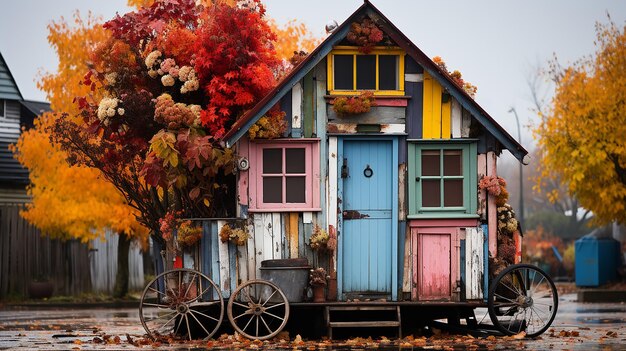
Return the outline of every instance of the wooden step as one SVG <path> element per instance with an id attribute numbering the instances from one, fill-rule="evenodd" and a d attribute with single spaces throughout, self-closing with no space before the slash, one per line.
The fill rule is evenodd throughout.
<path id="1" fill-rule="evenodd" d="M 401 322 L 395 321 L 360 321 L 358 322 L 330 322 L 329 324 L 331 328 L 338 327 L 399 327 Z"/>
<path id="2" fill-rule="evenodd" d="M 399 305 L 391 306 L 351 305 L 331 306 L 326 306 L 325 311 L 325 318 L 328 331 L 328 337 L 332 340 L 332 328 L 354 328 L 377 327 L 391 327 L 398 328 L 398 338 L 402 338 L 400 307 Z M 352 317 L 358 319 L 359 312 L 396 311 L 388 316 L 390 319 L 373 321 L 332 321 L 333 316 L 332 312 L 341 312 L 344 311 L 353 311 Z"/>

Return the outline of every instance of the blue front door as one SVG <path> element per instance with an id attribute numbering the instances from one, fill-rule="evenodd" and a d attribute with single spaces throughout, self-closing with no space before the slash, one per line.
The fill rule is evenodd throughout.
<path id="1" fill-rule="evenodd" d="M 394 165 L 393 140 L 354 140 L 344 139 L 342 159 L 339 160 L 340 177 L 339 181 L 343 185 L 341 202 L 342 210 L 341 271 L 342 291 L 344 298 L 359 294 L 391 296 L 393 271 L 392 258 L 395 256 L 392 251 L 395 226 L 393 226 L 394 196 Z"/>

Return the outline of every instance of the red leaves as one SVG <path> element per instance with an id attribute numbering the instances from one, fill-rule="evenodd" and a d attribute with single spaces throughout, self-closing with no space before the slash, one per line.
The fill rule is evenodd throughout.
<path id="1" fill-rule="evenodd" d="M 109 29 L 116 39 L 120 39 L 131 45 L 136 46 L 143 40 L 151 39 L 163 32 L 168 22 L 177 22 L 181 24 L 185 27 L 195 27 L 197 16 L 197 8 L 193 0 L 163 0 L 155 1 L 150 7 L 144 8 L 138 11 L 128 13 L 122 16 L 117 15 L 114 19 L 109 21 L 104 24 L 104 28 Z"/>
<path id="2" fill-rule="evenodd" d="M 224 4 L 217 4 L 208 10 L 206 25 L 199 28 L 196 49 L 195 68 L 199 75 L 201 87 L 210 97 L 210 101 L 201 116 L 201 121 L 217 138 L 224 134 L 226 128 L 234 122 L 234 118 L 240 115 L 263 96 L 276 83 L 272 73 L 279 63 L 275 56 L 272 43 L 277 39 L 263 17 L 264 7 L 256 0 L 254 5 L 258 11 L 243 8 L 231 7 Z"/>

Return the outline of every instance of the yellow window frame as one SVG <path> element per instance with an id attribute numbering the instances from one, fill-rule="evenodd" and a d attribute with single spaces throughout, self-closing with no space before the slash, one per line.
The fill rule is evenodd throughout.
<path id="1" fill-rule="evenodd" d="M 357 68 L 356 59 L 358 55 L 367 55 L 358 51 L 357 47 L 347 46 L 336 46 L 327 57 L 327 88 L 330 95 L 354 95 L 358 94 L 363 90 L 356 90 L 357 74 Z M 396 47 L 382 47 L 374 47 L 372 51 L 368 55 L 376 55 L 376 70 L 375 74 L 376 84 L 376 89 L 373 90 L 374 95 L 380 95 L 401 96 L 405 95 L 404 86 L 404 69 L 405 51 Z M 398 90 L 378 90 L 379 82 L 379 61 L 378 57 L 382 55 L 396 55 L 399 57 L 398 62 Z M 334 89 L 334 55 L 353 55 L 353 86 L 354 90 L 338 90 Z"/>

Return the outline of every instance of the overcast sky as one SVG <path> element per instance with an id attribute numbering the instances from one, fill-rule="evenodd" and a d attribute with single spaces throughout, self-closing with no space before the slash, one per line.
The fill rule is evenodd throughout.
<path id="1" fill-rule="evenodd" d="M 531 136 L 526 127 L 532 119 L 527 79 L 536 65 L 544 65 L 555 53 L 561 62 L 567 63 L 594 52 L 595 21 L 607 22 L 607 11 L 618 25 L 623 26 L 626 20 L 626 0 L 522 0 L 428 1 L 406 0 L 371 0 L 375 5 L 429 57 L 441 56 L 451 70 L 458 69 L 463 73 L 464 78 L 478 87 L 477 102 L 513 135 L 518 136 L 514 116 L 507 111 L 514 106 L 521 119 L 523 145 L 531 149 Z M 0 49 L 25 99 L 45 100 L 45 95 L 36 89 L 35 82 L 39 71 L 55 71 L 57 62 L 55 54 L 47 42 L 47 23 L 62 16 L 71 19 L 72 13 L 77 9 L 84 13 L 90 10 L 108 20 L 117 12 L 124 13 L 129 10 L 124 0 L 2 0 L 0 15 Z M 318 36 L 324 35 L 324 24 L 333 19 L 341 23 L 363 3 L 358 0 L 321 0 L 309 1 L 287 0 L 264 0 L 270 16 L 282 23 L 295 18 L 305 23 Z"/>

